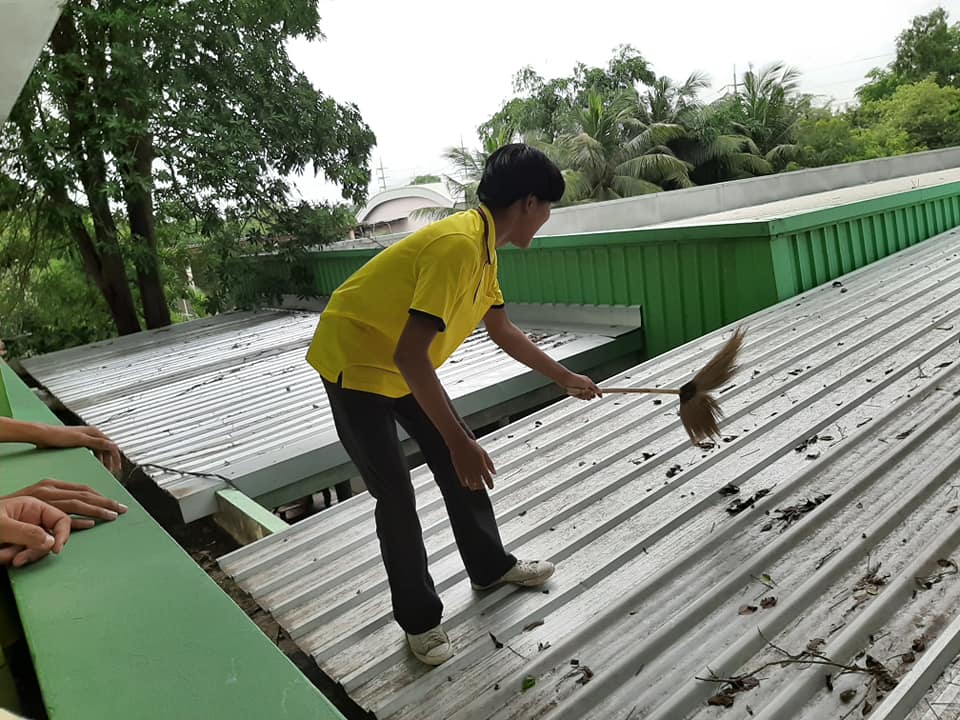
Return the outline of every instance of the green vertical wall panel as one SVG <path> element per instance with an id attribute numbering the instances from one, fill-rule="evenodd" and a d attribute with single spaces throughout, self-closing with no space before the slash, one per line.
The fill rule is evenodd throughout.
<path id="1" fill-rule="evenodd" d="M 507 247 L 499 252 L 500 282 L 508 302 L 641 305 L 647 350 L 654 355 L 865 265 L 960 224 L 960 183 L 951 183 L 774 220 L 723 225 L 642 229 L 541 238 L 527 251 Z M 316 293 L 325 296 L 378 251 L 325 251 L 315 256 Z"/>

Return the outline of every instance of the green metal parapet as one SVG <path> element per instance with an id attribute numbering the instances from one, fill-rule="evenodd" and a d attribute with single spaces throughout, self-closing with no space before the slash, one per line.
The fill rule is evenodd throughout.
<path id="1" fill-rule="evenodd" d="M 189 556 L 167 534 L 87 450 L 37 450 L 22 444 L 0 444 L 0 493 L 7 493 L 49 477 L 85 484 L 128 505 L 129 511 L 117 520 L 73 535 L 62 554 L 9 573 L 17 609 L 50 720 L 77 720 L 111 718 L 269 718 L 342 720 L 342 715 Z M 2 361 L 0 368 L 14 418 L 35 422 L 58 423 L 55 417 Z"/>

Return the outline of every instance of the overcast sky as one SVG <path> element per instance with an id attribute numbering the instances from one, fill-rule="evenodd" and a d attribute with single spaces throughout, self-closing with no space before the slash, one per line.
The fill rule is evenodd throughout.
<path id="1" fill-rule="evenodd" d="M 565 0 L 493 0 L 466 2 L 451 0 L 319 0 L 324 42 L 295 41 L 290 46 L 291 57 L 318 89 L 342 102 L 354 102 L 378 138 L 371 160 L 376 169 L 371 190 L 379 189 L 377 175 L 382 161 L 388 187 L 404 184 L 413 175 L 446 171 L 440 155 L 445 147 L 462 143 L 477 146 L 476 127 L 494 113 L 511 93 L 511 79 L 518 69 L 529 65 L 546 78 L 569 75 L 576 62 L 604 66 L 620 44 L 633 44 L 653 66 L 654 73 L 682 80 L 693 70 L 707 71 L 714 85 L 704 99 L 714 100 L 750 63 L 757 67 L 779 59 L 802 70 L 801 90 L 844 102 L 852 99 L 866 72 L 893 59 L 896 36 L 914 16 L 942 5 L 954 20 L 960 19 L 960 0 L 816 0 L 786 3 L 752 0 L 658 3 L 624 0 L 588 3 Z M 308 177 L 297 183 L 303 195 L 311 200 L 337 200 L 340 194 L 321 179 Z"/>

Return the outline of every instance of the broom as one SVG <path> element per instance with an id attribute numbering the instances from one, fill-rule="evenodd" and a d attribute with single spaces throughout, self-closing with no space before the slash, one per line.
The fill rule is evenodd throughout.
<path id="1" fill-rule="evenodd" d="M 724 416 L 717 401 L 710 393 L 727 383 L 737 371 L 736 361 L 746 332 L 746 328 L 738 327 L 731 338 L 691 380 L 678 389 L 656 388 L 617 388 L 601 387 L 602 393 L 659 394 L 678 395 L 680 400 L 680 419 L 691 440 L 695 444 L 708 439 L 720 437 L 719 420 Z"/>

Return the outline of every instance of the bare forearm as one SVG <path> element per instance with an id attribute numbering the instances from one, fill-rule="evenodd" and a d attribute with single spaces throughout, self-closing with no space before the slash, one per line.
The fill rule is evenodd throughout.
<path id="1" fill-rule="evenodd" d="M 51 427 L 28 422 L 20 421 L 9 418 L 0 418 L 0 442 L 28 443 L 36 445 L 43 445 L 45 435 L 51 431 Z"/>
<path id="2" fill-rule="evenodd" d="M 561 384 L 571 373 L 568 369 L 542 351 L 527 335 L 517 328 L 513 328 L 504 332 L 502 336 L 495 339 L 498 345 L 510 356 L 556 383 Z"/>
<path id="3" fill-rule="evenodd" d="M 396 357 L 397 366 L 416 400 L 441 434 L 448 445 L 460 439 L 466 434 L 466 430 L 439 380 L 427 354 L 406 353 L 404 357 Z"/>

